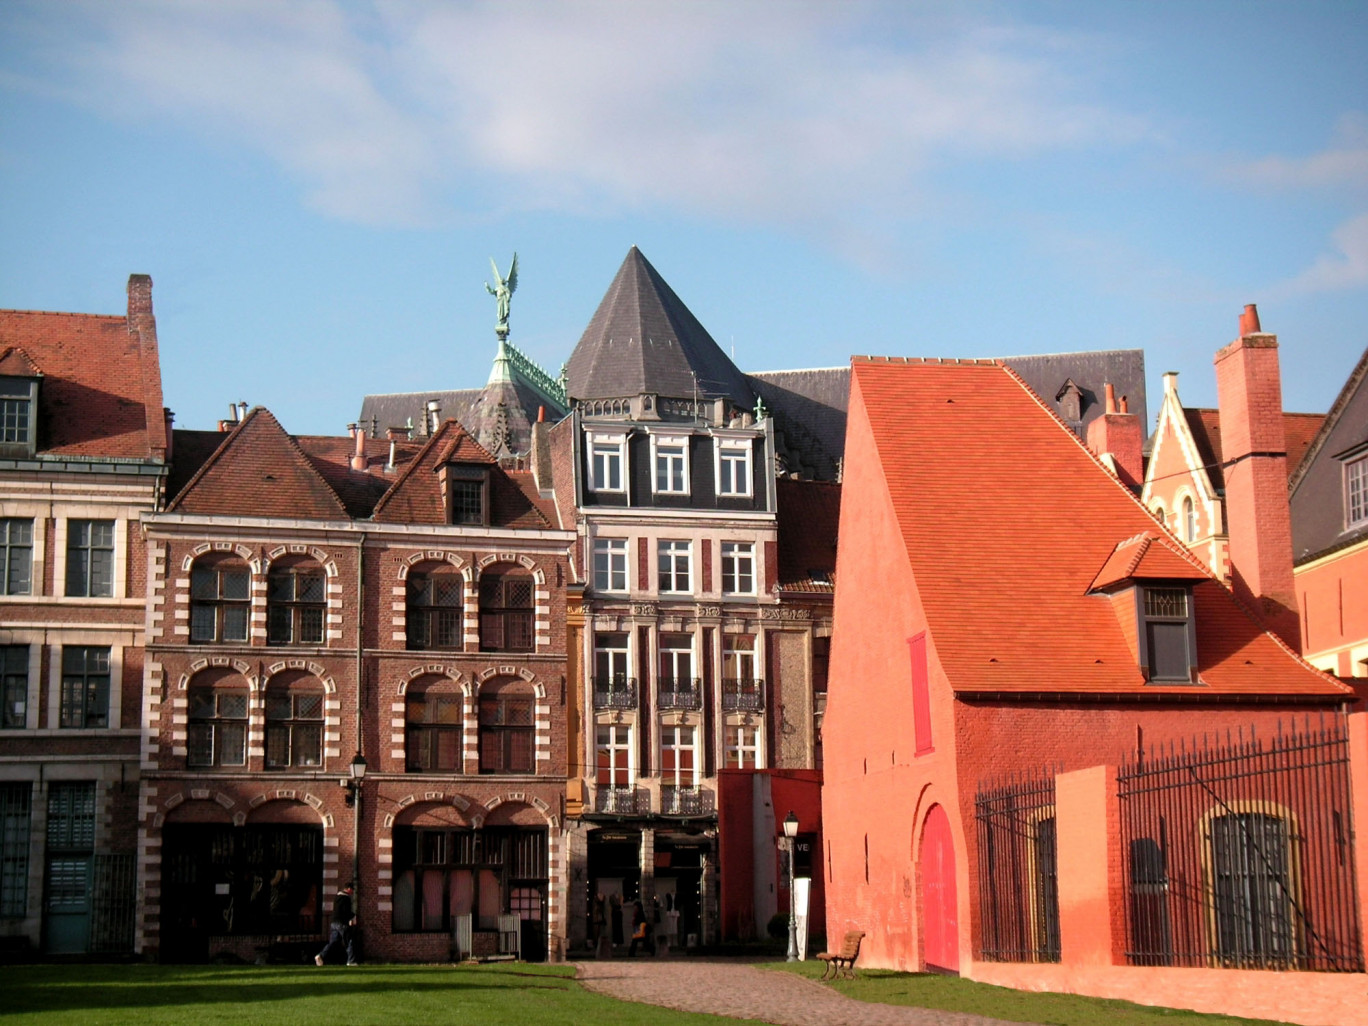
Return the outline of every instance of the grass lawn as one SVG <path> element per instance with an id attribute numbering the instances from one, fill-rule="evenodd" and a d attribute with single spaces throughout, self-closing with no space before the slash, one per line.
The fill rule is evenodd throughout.
<path id="1" fill-rule="evenodd" d="M 828 984 L 844 995 L 864 1001 L 978 1014 L 1011 1021 L 1051 1024 L 1055 1026 L 1235 1026 L 1279 1026 L 1268 1020 L 1256 1020 L 1139 1005 L 1123 1001 L 1060 994 L 1023 992 L 959 978 L 930 974 L 871 969 L 858 971 L 857 979 Z M 817 980 L 823 973 L 824 963 L 808 962 L 767 964 L 763 968 L 793 972 Z"/>
<path id="2" fill-rule="evenodd" d="M 606 998 L 589 992 L 574 982 L 571 966 L 429 966 L 285 967 L 134 965 L 5 966 L 0 1021 L 44 1026 L 132 1024 L 139 1026 L 222 1024 L 237 1026 L 334 1026 L 341 1024 L 420 1024 L 426 1026 L 453 1024 L 561 1024 L 570 1023 L 715 1026 L 742 1020 L 684 1013 Z"/>

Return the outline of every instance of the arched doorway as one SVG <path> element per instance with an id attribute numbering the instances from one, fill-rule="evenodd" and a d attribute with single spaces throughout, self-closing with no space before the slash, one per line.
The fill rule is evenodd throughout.
<path id="1" fill-rule="evenodd" d="M 954 846 L 950 822 L 943 806 L 937 803 L 928 811 L 923 831 L 919 856 L 920 875 L 922 892 L 922 916 L 924 960 L 928 969 L 959 973 L 956 872 Z"/>

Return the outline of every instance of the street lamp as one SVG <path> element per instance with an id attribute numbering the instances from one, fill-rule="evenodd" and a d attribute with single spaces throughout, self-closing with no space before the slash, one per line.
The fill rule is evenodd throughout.
<path id="1" fill-rule="evenodd" d="M 361 783 L 365 776 L 368 765 L 362 753 L 358 750 L 349 764 L 350 779 L 342 779 L 341 784 L 346 789 L 345 804 L 349 807 L 355 806 L 353 838 L 353 866 L 352 881 L 354 901 L 359 899 L 359 868 L 362 806 Z"/>
<path id="2" fill-rule="evenodd" d="M 347 806 L 353 806 L 359 794 L 361 782 L 365 776 L 368 765 L 363 755 L 358 751 L 349 765 L 350 779 L 345 779 L 341 782 L 347 792 L 345 802 Z"/>
<path id="3" fill-rule="evenodd" d="M 794 884 L 795 870 L 794 859 L 796 846 L 795 841 L 799 826 L 799 819 L 791 809 L 783 821 L 783 828 L 788 852 L 789 886 L 789 920 L 787 962 L 797 962 L 796 917 L 796 908 Z"/>

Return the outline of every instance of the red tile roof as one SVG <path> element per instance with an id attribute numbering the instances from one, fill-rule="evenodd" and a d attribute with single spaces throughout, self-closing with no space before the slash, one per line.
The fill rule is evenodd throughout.
<path id="1" fill-rule="evenodd" d="M 273 415 L 259 406 L 251 410 L 169 505 L 167 511 L 180 513 L 333 520 L 349 519 L 349 512 L 334 489 L 314 465 L 296 440 L 287 434 Z"/>
<path id="2" fill-rule="evenodd" d="M 781 591 L 829 594 L 834 593 L 837 537 L 842 486 L 834 483 L 781 478 L 776 480 L 779 568 L 778 581 Z"/>
<path id="3" fill-rule="evenodd" d="M 36 372 L 43 374 L 39 390 L 38 451 L 48 455 L 160 460 L 165 450 L 165 427 L 155 329 L 150 313 L 133 318 L 113 316 L 0 309 L 0 353 L 7 353 L 1 373 L 28 376 Z"/>
<path id="4" fill-rule="evenodd" d="M 999 364 L 859 359 L 853 361 L 852 409 L 864 409 L 939 660 L 956 692 L 1106 693 L 1194 693 L 1195 687 L 1146 685 L 1109 599 L 1088 591 L 1121 542 L 1154 532 L 1154 519 L 1014 373 Z M 1195 583 L 1199 672 L 1206 694 L 1337 696 L 1348 692 L 1337 682 L 1304 663 L 1258 624 L 1217 581 Z"/>
<path id="5" fill-rule="evenodd" d="M 1219 410 L 1207 408 L 1184 408 L 1184 413 L 1200 457 L 1208 472 L 1212 485 L 1219 490 L 1224 490 L 1222 441 Z M 1283 413 L 1288 475 L 1290 479 L 1300 464 L 1325 418 L 1325 414 L 1299 413 Z"/>
<path id="6" fill-rule="evenodd" d="M 1204 566 L 1196 561 L 1189 551 L 1155 532 L 1147 532 L 1119 543 L 1090 586 L 1090 591 L 1099 591 L 1129 580 L 1205 580 L 1209 576 Z"/>

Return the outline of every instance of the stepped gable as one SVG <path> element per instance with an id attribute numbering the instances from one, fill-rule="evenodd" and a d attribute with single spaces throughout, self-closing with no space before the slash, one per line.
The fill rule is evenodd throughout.
<path id="1" fill-rule="evenodd" d="M 375 507 L 373 517 L 376 522 L 445 525 L 448 521 L 437 470 L 446 463 L 485 465 L 489 470 L 490 527 L 551 528 L 555 520 L 541 508 L 551 509 L 550 502 L 531 498 L 536 489 L 529 473 L 522 475 L 526 480 L 522 484 L 500 468 L 496 459 L 476 441 L 464 427 L 454 420 L 446 420 L 414 457 Z"/>
<path id="2" fill-rule="evenodd" d="M 1225 485 L 1219 410 L 1210 408 L 1185 408 L 1183 412 L 1199 456 L 1214 488 L 1223 493 Z M 1287 469 L 1290 478 L 1294 477 L 1327 415 L 1310 413 L 1283 413 Z"/>
<path id="3" fill-rule="evenodd" d="M 784 479 L 776 479 L 779 572 L 778 585 L 783 593 L 798 592 L 834 595 L 837 537 L 842 486 L 831 482 Z"/>
<path id="4" fill-rule="evenodd" d="M 568 393 L 573 401 L 631 397 L 646 393 L 679 398 L 730 398 L 738 407 L 753 408 L 755 399 L 748 381 L 644 256 L 633 245 L 571 356 L 567 365 Z"/>
<path id="5" fill-rule="evenodd" d="M 939 661 L 958 694 L 1160 694 L 1202 699 L 1222 695 L 1306 697 L 1349 695 L 1348 689 L 1303 661 L 1259 624 L 1207 570 L 1183 556 L 1181 565 L 1200 575 L 1193 584 L 1200 686 L 1145 683 L 1114 603 L 1089 589 L 1122 542 L 1156 532 L 1153 517 L 1013 370 L 996 362 L 907 361 L 856 357 L 852 365 L 852 429 L 870 436 Z"/>
<path id="6" fill-rule="evenodd" d="M 0 374 L 26 377 L 42 374 L 37 411 L 38 452 L 47 455 L 160 461 L 165 456 L 166 434 L 154 325 L 151 316 L 150 279 L 135 275 L 130 281 L 130 307 L 139 299 L 145 300 L 145 309 L 136 306 L 132 317 L 0 309 Z"/>
<path id="7" fill-rule="evenodd" d="M 297 441 L 286 433 L 274 416 L 263 407 L 254 407 L 206 461 L 168 507 L 168 512 L 207 515 L 333 520 L 349 520 L 349 514 L 340 497 L 314 465 Z"/>

